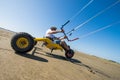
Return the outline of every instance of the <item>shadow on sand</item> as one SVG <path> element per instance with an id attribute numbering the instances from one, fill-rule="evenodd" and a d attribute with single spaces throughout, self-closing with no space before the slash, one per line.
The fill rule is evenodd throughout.
<path id="1" fill-rule="evenodd" d="M 35 53 L 49 57 L 61 60 L 68 61 L 74 63 L 80 63 L 82 62 L 76 59 L 75 59 L 71 58 L 73 59 L 68 59 L 65 57 L 60 55 L 48 53 L 48 52 L 43 51 L 44 53 L 37 52 L 33 52 Z"/>
<path id="2" fill-rule="evenodd" d="M 89 71 L 94 74 L 95 74 L 95 71 L 89 66 L 81 62 L 80 60 L 72 58 L 73 59 L 68 59 L 63 56 L 55 54 L 53 54 L 43 51 L 45 53 L 35 52 L 34 51 L 34 55 L 36 53 L 42 55 L 53 58 L 66 61 L 73 63 L 73 64 L 81 66 L 86 68 L 87 70 L 88 68 L 88 72 Z"/>
<path id="3" fill-rule="evenodd" d="M 72 63 L 76 65 L 78 65 L 87 69 L 89 69 L 87 70 L 94 74 L 98 73 L 99 74 L 106 76 L 108 78 L 110 78 L 110 76 L 99 70 L 95 69 L 94 68 L 87 65 L 81 62 L 80 60 L 72 58 L 73 59 L 68 59 L 63 56 L 55 54 L 52 54 L 42 50 L 41 48 L 36 47 L 32 52 L 32 54 L 24 53 L 15 53 L 17 54 L 24 57 L 32 59 L 37 60 L 37 61 L 48 62 L 48 60 L 34 55 L 35 53 L 38 54 L 49 57 L 61 60 L 67 61 Z M 42 52 L 37 52 L 36 50 L 40 51 L 39 50 Z"/>
<path id="4" fill-rule="evenodd" d="M 73 59 L 68 59 L 63 56 L 55 54 L 53 54 L 43 51 L 45 53 L 35 52 L 35 53 L 49 57 L 61 60 L 67 61 L 79 66 L 80 66 L 87 69 L 87 70 L 93 74 L 97 74 L 96 73 L 103 75 L 108 78 L 110 78 L 110 76 L 99 70 L 95 69 L 92 67 L 90 67 L 90 66 L 83 63 L 79 60 L 77 59 L 71 58 Z"/>
<path id="5" fill-rule="evenodd" d="M 20 53 L 16 52 L 16 54 L 21 56 L 24 57 L 35 60 L 44 62 L 48 62 L 48 60 L 44 58 L 36 56 L 31 54 L 25 53 Z"/>
<path id="6" fill-rule="evenodd" d="M 69 59 L 64 56 L 59 55 L 55 54 L 52 54 L 48 52 L 42 50 L 41 48 L 35 47 L 35 48 L 32 53 L 32 55 L 36 54 L 34 53 L 42 55 L 53 58 L 66 61 L 70 62 L 76 65 L 82 66 L 86 68 L 91 72 L 94 73 L 91 67 L 81 62 L 80 60 L 72 58 L 73 59 Z M 40 50 L 42 52 L 37 52 Z M 37 51 L 36 52 L 36 50 L 37 50 Z"/>

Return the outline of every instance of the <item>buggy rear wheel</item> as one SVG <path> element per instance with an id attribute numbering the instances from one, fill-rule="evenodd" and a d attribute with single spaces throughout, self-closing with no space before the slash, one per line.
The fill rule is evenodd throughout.
<path id="1" fill-rule="evenodd" d="M 34 45 L 34 39 L 33 38 L 30 34 L 22 32 L 20 33 L 16 33 L 18 34 L 14 35 L 11 41 L 11 46 L 16 52 L 20 52 L 24 53 L 29 51 L 33 49 Z"/>

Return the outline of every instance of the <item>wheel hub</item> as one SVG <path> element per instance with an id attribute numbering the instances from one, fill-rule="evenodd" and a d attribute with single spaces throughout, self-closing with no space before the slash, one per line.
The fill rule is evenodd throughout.
<path id="1" fill-rule="evenodd" d="M 20 48 L 24 48 L 28 47 L 29 43 L 28 39 L 27 39 L 23 37 L 19 38 L 16 42 L 17 46 Z"/>

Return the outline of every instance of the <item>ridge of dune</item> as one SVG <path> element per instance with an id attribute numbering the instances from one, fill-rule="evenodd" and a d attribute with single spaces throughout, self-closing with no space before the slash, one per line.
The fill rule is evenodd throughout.
<path id="1" fill-rule="evenodd" d="M 76 51 L 75 56 L 70 61 L 64 58 L 64 52 L 58 51 L 53 51 L 53 54 L 50 55 L 50 50 L 44 47 L 41 47 L 41 42 L 40 42 L 34 47 L 38 47 L 37 48 L 35 52 L 32 49 L 32 51 L 25 54 L 23 54 L 15 53 L 13 49 L 12 49 L 10 45 L 10 41 L 15 32 L 10 31 L 2 28 L 0 28 L 0 80 L 120 80 L 120 64 L 116 63 L 103 59 L 93 56 L 92 56 L 79 52 Z"/>

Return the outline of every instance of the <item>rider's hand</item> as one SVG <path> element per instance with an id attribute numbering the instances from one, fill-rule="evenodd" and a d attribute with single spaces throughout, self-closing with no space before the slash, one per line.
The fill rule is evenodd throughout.
<path id="1" fill-rule="evenodd" d="M 64 39 L 68 38 L 66 37 L 68 36 L 64 36 Z"/>
<path id="2" fill-rule="evenodd" d="M 64 32 L 63 28 L 61 31 L 62 32 Z"/>

